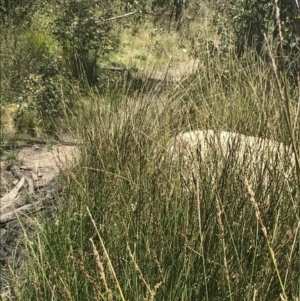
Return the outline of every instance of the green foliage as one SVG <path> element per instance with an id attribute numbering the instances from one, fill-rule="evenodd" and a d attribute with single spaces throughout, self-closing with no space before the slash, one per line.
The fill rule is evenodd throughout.
<path id="1" fill-rule="evenodd" d="M 112 24 L 107 20 L 112 16 L 115 11 L 112 9 L 112 5 L 103 0 L 93 1 L 80 1 L 70 0 L 68 1 L 58 1 L 57 12 L 57 16 L 53 22 L 52 32 L 62 46 L 63 52 L 65 59 L 70 61 L 71 67 L 75 75 L 79 76 L 82 75 L 86 76 L 90 82 L 95 81 L 95 75 L 94 73 L 97 60 L 99 56 L 106 53 L 112 49 L 112 42 L 109 34 L 112 28 Z"/>
<path id="2" fill-rule="evenodd" d="M 16 25 L 14 26 L 24 25 L 28 26 L 31 22 L 31 18 L 34 13 L 39 7 L 40 0 L 26 0 L 28 1 L 16 0 L 13 1 L 9 0 L 0 0 L 0 22 L 1 24 L 10 25 Z"/>
<path id="3" fill-rule="evenodd" d="M 61 83 L 60 82 L 59 76 L 53 76 L 30 74 L 24 81 L 24 95 L 22 99 L 20 99 L 20 104 L 23 108 L 36 111 L 41 118 L 48 116 L 49 117 L 55 117 L 59 116 L 60 106 L 62 99 L 62 91 L 60 88 Z"/>
<path id="4" fill-rule="evenodd" d="M 279 36 L 275 4 L 274 2 L 257 0 L 249 1 L 237 1 L 233 4 L 225 4 L 225 1 L 217 1 L 214 7 L 218 7 L 218 13 L 214 15 L 215 22 L 219 28 L 219 33 L 221 37 L 221 48 L 226 49 L 230 45 L 234 44 L 236 53 L 240 57 L 248 51 L 254 50 L 257 56 L 263 59 L 268 59 L 269 57 L 266 47 L 267 38 L 271 44 L 272 50 L 279 53 Z M 285 61 L 278 64 L 284 64 L 288 71 L 289 78 L 295 83 L 299 69 L 299 51 L 300 31 L 299 22 L 296 17 L 299 13 L 294 5 L 294 1 L 283 1 L 278 1 L 280 12 L 279 16 L 282 28 L 283 41 Z"/>
<path id="5" fill-rule="evenodd" d="M 159 21 L 165 24 L 168 24 L 170 28 L 173 22 L 177 31 L 179 30 L 182 24 L 182 20 L 185 9 L 189 6 L 189 0 L 153 0 L 149 1 L 145 0 L 141 0 L 135 1 L 136 0 L 131 0 L 126 2 L 125 8 L 126 12 L 135 11 L 139 11 L 143 14 L 147 14 L 155 16 L 154 19 L 157 23 Z M 136 16 L 136 21 L 142 21 L 145 17 L 140 14 Z"/>
<path id="6" fill-rule="evenodd" d="M 9 90 L 12 90 L 16 93 L 20 92 L 22 89 L 24 79 L 28 74 L 35 73 L 39 74 L 44 73 L 51 63 L 53 59 L 53 56 L 49 50 L 49 47 L 53 42 L 49 36 L 38 31 L 28 30 L 16 30 L 10 27 L 2 37 L 1 65 L 2 69 L 2 80 L 4 97 L 9 96 Z"/>
<path id="7" fill-rule="evenodd" d="M 1 64 L 2 68 L 2 79 L 1 83 L 4 103 L 17 103 L 19 106 L 19 112 L 23 114 L 23 117 L 19 114 L 16 119 L 17 127 L 25 131 L 29 128 L 34 132 L 34 128 L 41 124 L 41 120 L 45 118 L 51 118 L 59 116 L 60 106 L 62 103 L 62 86 L 61 79 L 58 75 L 59 65 L 54 51 L 55 47 L 55 42 L 52 37 L 45 33 L 35 29 L 28 29 L 20 31 L 9 29 L 6 33 L 2 40 Z M 31 120 L 30 125 L 26 120 Z M 31 118 L 28 114 L 32 114 Z M 24 115 L 28 116 L 24 119 Z"/>
<path id="8" fill-rule="evenodd" d="M 87 52 L 90 50 L 97 50 L 100 44 L 104 53 L 106 50 L 107 52 L 106 45 L 101 45 L 106 36 L 107 37 L 108 33 L 112 25 L 104 20 L 112 16 L 112 11 L 108 10 L 102 11 L 104 3 L 103 1 L 71 1 L 60 1 L 58 10 L 62 12 L 54 21 L 53 25 L 54 25 L 53 33 L 65 48 L 69 46 L 73 48 L 74 52 L 78 52 L 78 54 Z M 68 44 L 70 45 L 65 45 L 64 43 Z"/>

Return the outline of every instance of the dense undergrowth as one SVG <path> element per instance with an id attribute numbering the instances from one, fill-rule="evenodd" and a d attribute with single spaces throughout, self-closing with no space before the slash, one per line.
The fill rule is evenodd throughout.
<path id="1" fill-rule="evenodd" d="M 165 153 L 166 141 L 180 131 L 201 128 L 226 129 L 288 142 L 288 133 L 282 114 L 282 107 L 273 76 L 268 67 L 256 64 L 246 65 L 232 59 L 228 85 L 223 85 L 218 69 L 211 68 L 214 80 L 210 80 L 205 71 L 199 71 L 171 87 L 164 94 L 152 95 L 139 95 L 134 98 L 125 95 L 122 99 L 112 97 L 107 99 L 94 95 L 89 98 L 90 102 L 77 120 L 78 131 L 84 143 L 81 149 L 81 158 L 75 170 L 66 171 L 62 176 L 64 187 L 54 223 L 46 224 L 26 250 L 31 259 L 26 266 L 27 275 L 23 283 L 14 285 L 14 292 L 19 300 L 177 300 L 277 300 L 282 296 L 286 301 L 299 298 L 299 189 L 295 175 L 287 177 L 277 173 L 271 174 L 266 191 L 261 185 L 262 178 L 250 189 L 237 174 L 238 168 L 234 160 L 225 165 L 218 183 L 213 182 L 210 175 L 203 169 L 193 187 L 187 186 L 182 181 L 182 167 L 169 162 Z M 206 90 L 202 89 L 206 79 Z M 291 164 L 288 157 L 285 164 Z"/>
<path id="2" fill-rule="evenodd" d="M 63 190 L 58 200 L 57 214 L 51 223 L 47 222 L 27 241 L 26 252 L 28 259 L 24 265 L 24 275 L 12 277 L 11 300 L 207 300 L 298 300 L 300 296 L 299 182 L 297 178 L 297 169 L 290 175 L 271 173 L 266 187 L 262 186 L 263 180 L 256 169 L 258 181 L 250 186 L 236 173 L 239 169 L 233 155 L 221 172 L 217 183 L 204 167 L 191 186 L 182 181 L 183 165 L 169 160 L 166 150 L 167 141 L 179 132 L 196 129 L 211 129 L 232 131 L 294 144 L 297 153 L 299 132 L 298 103 L 299 95 L 297 89 L 273 70 L 272 61 L 259 61 L 253 51 L 239 58 L 229 49 L 226 54 L 207 51 L 209 43 L 205 41 L 208 27 L 197 43 L 198 69 L 174 82 L 154 81 L 150 74 L 172 72 L 176 66 L 154 69 L 138 81 L 134 78 L 126 78 L 120 82 L 107 79 L 107 84 L 97 88 L 87 88 L 88 79 L 66 80 L 65 73 L 58 72 L 55 77 L 60 85 L 69 85 L 69 90 L 60 89 L 61 115 L 50 117 L 63 121 L 66 130 L 83 142 L 79 147 L 80 156 L 74 169 L 62 172 L 60 180 Z M 76 107 L 69 106 L 69 99 L 77 100 Z M 289 165 L 291 160 L 288 156 L 284 163 Z M 288 114 L 290 126 L 285 115 L 288 107 Z M 214 157 L 216 165 L 221 158 Z M 60 77 L 67 81 L 59 82 Z"/>

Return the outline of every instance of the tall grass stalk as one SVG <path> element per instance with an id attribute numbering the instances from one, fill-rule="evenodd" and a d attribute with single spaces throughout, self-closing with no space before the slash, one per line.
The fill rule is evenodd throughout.
<path id="1" fill-rule="evenodd" d="M 110 269 L 111 272 L 116 283 L 118 290 L 120 294 L 121 298 L 122 301 L 125 301 L 125 299 L 121 288 L 117 277 L 110 259 L 106 249 L 103 241 L 100 235 L 94 220 L 92 216 L 88 207 L 87 206 L 87 210 L 90 217 L 93 225 L 100 241 L 107 261 L 108 261 Z M 96 259 L 99 257 L 98 253 L 94 244 L 92 240 L 91 240 L 93 247 L 94 252 L 96 255 Z M 107 291 L 109 291 L 108 288 L 107 284 L 105 281 L 105 286 Z M 98 262 L 100 262 L 100 260 L 96 260 Z M 102 273 L 104 276 L 103 270 Z M 105 279 L 104 277 L 103 279 Z M 101 269 L 102 271 L 102 268 Z M 110 294 L 111 296 L 111 293 Z"/>
<path id="2" fill-rule="evenodd" d="M 206 274 L 206 268 L 205 255 L 206 257 L 205 251 L 203 247 L 203 243 L 204 235 L 202 231 L 201 218 L 201 209 L 200 190 L 200 186 L 199 179 L 197 179 L 196 182 L 196 194 L 198 210 L 198 214 L 199 230 L 200 248 L 200 253 L 197 255 L 201 256 L 202 259 L 203 273 Z M 209 300 L 207 282 L 206 278 L 205 281 L 205 294 L 206 300 Z"/>
<path id="3" fill-rule="evenodd" d="M 284 299 L 283 300 L 287 301 L 288 299 L 285 291 L 285 287 L 279 272 L 279 270 L 275 256 L 275 254 L 270 242 L 268 236 L 267 230 L 263 222 L 259 208 L 259 207 L 255 199 L 255 195 L 246 178 L 246 184 L 250 198 L 252 204 L 255 210 L 256 217 L 261 227 L 261 229 L 264 235 L 267 242 L 268 247 L 274 266 L 280 285 Z"/>
<path id="4" fill-rule="evenodd" d="M 224 271 L 226 277 L 228 288 L 228 292 L 230 300 L 232 301 L 232 293 L 230 281 L 229 270 L 228 266 L 226 250 L 225 233 L 223 224 L 221 216 L 222 214 L 220 203 L 218 196 L 216 196 L 216 207 L 217 213 L 216 211 L 217 216 L 217 220 L 220 231 L 220 238 L 223 250 Z"/>

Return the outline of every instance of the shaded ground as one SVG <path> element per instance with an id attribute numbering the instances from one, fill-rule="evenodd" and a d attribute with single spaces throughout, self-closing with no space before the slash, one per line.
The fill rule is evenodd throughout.
<path id="1" fill-rule="evenodd" d="M 45 147 L 45 145 L 37 145 L 20 147 L 19 150 L 3 152 L 0 159 L 1 172 L 0 193 L 1 193 L 0 206 L 0 299 L 10 292 L 9 280 L 11 267 L 15 272 L 21 265 L 23 258 L 22 254 L 24 233 L 28 236 L 38 225 L 39 213 L 49 215 L 54 208 L 56 197 L 61 187 L 57 183 L 56 179 L 61 169 L 71 168 L 75 163 L 77 146 L 57 144 L 52 146 L 51 149 Z"/>

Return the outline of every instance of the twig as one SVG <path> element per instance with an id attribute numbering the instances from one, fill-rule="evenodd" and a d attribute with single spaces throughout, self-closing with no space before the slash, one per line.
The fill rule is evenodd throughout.
<path id="1" fill-rule="evenodd" d="M 123 15 L 112 17 L 104 20 L 98 21 L 95 23 L 100 24 L 105 23 L 111 21 L 119 19 L 128 17 L 133 15 L 137 13 L 147 14 L 150 15 L 157 16 L 157 14 L 149 12 L 142 10 L 144 11 L 135 11 L 127 13 Z"/>
<path id="2" fill-rule="evenodd" d="M 112 17 L 104 20 L 98 21 L 96 23 L 100 24 L 111 21 L 127 17 L 135 14 L 139 12 L 140 11 L 133 11 L 135 12 L 130 12 L 123 15 Z"/>

